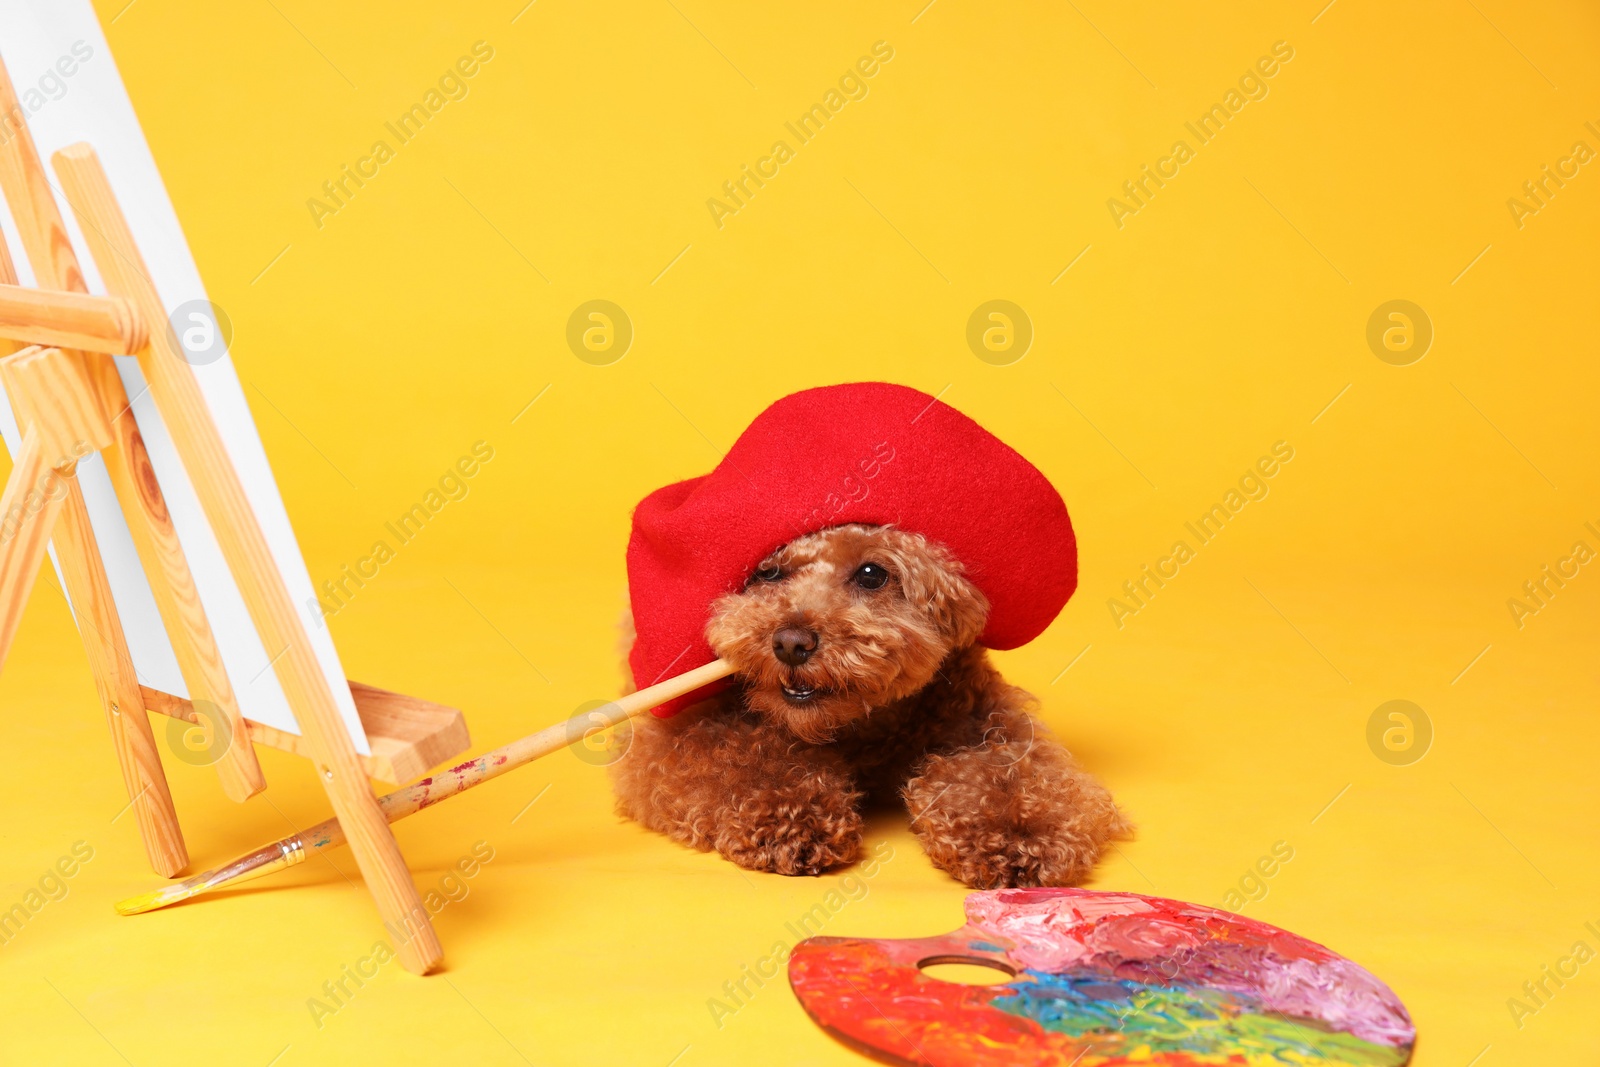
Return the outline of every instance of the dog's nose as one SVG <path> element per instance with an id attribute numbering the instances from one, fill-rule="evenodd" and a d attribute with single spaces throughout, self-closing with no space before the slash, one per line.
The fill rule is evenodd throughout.
<path id="1" fill-rule="evenodd" d="M 778 630 L 773 636 L 773 650 L 776 657 L 782 662 L 790 666 L 799 666 L 804 664 L 817 647 L 818 639 L 815 633 L 807 629 L 790 626 Z"/>

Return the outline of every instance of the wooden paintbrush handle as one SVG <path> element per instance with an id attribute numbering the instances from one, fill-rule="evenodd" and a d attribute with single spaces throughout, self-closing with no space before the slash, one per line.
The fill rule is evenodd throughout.
<path id="1" fill-rule="evenodd" d="M 585 712 L 379 798 L 379 805 L 385 818 L 392 823 L 580 740 L 590 731 L 607 728 L 732 674 L 733 667 L 721 659 L 625 696 L 592 712 Z M 307 854 L 347 843 L 340 821 L 335 817 L 281 841 L 262 847 L 227 864 L 178 883 L 117 903 L 116 910 L 125 916 L 156 910 L 229 884 L 269 874 L 301 862 Z"/>
<path id="2" fill-rule="evenodd" d="M 723 660 L 716 661 L 623 697 L 600 708 L 580 714 L 380 798 L 380 806 L 391 823 L 468 789 L 569 745 L 594 730 L 604 729 L 732 674 L 733 668 Z"/>

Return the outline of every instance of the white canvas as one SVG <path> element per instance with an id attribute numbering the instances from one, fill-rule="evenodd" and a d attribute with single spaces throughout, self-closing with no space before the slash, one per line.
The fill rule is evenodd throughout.
<path id="1" fill-rule="evenodd" d="M 52 152 L 78 141 L 90 142 L 103 162 L 166 309 L 207 297 L 179 222 L 89 0 L 0 0 L 0 49 L 47 170 Z M 118 355 L 116 362 L 245 717 L 295 734 L 299 731 L 271 664 L 281 649 L 264 649 L 134 358 Z M 316 612 L 314 590 L 232 362 L 227 355 L 194 368 L 200 387 L 308 634 L 358 752 L 370 753 L 332 638 Z M 139 680 L 149 687 L 189 696 L 102 460 L 95 455 L 79 463 L 79 479 Z M 57 189 L 57 197 L 91 292 L 105 292 L 71 211 Z M 0 223 L 23 284 L 34 282 L 9 211 Z M 0 404 L 0 434 L 15 455 L 20 439 L 8 401 Z M 71 77 L 62 77 L 55 66 L 62 56 L 73 56 Z"/>

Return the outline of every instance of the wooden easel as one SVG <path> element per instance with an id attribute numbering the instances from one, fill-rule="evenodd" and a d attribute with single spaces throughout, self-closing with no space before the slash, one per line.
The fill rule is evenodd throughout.
<path id="1" fill-rule="evenodd" d="M 367 777 L 403 782 L 469 747 L 461 712 L 374 688 L 350 685 L 374 754 L 364 761 L 356 752 L 323 671 L 190 367 L 184 358 L 104 170 L 89 145 L 76 144 L 54 155 L 55 170 L 111 297 L 90 296 L 10 78 L 0 64 L 0 184 L 40 288 L 19 288 L 9 252 L 0 240 L 0 337 L 32 345 L 0 360 L 0 376 L 15 411 L 24 442 L 0 502 L 0 665 L 4 661 L 51 537 L 150 863 L 162 876 L 175 876 L 189 861 L 146 709 L 226 731 L 232 740 L 216 765 L 226 795 L 240 802 L 266 787 L 251 741 L 294 751 L 312 760 L 404 966 L 419 975 L 437 967 L 442 949 Z M 215 535 L 302 732 L 294 736 L 243 718 L 111 355 L 134 354 Z M 76 475 L 76 462 L 94 450 L 103 457 L 191 700 L 144 688 L 138 682 Z"/>

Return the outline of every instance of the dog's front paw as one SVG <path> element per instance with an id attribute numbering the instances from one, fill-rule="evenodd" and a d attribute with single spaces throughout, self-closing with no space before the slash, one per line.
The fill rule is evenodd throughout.
<path id="1" fill-rule="evenodd" d="M 923 835 L 924 846 L 933 863 L 973 889 L 986 889 L 1079 885 L 1087 878 L 1101 854 L 1098 846 L 1061 833 L 1044 830 L 1035 833 L 1013 828 L 976 824 L 951 828 L 941 835 Z"/>
<path id="2" fill-rule="evenodd" d="M 1128 825 L 1102 784 L 1076 766 L 1059 746 L 1044 743 L 969 750 L 931 759 L 921 775 L 906 784 L 905 797 L 915 831 L 931 861 L 967 885 L 979 889 L 1081 885 L 1113 840 L 1128 833 Z"/>
<path id="3" fill-rule="evenodd" d="M 716 835 L 715 847 L 722 856 L 746 869 L 788 875 L 814 875 L 855 862 L 861 849 L 863 820 L 847 797 L 826 801 L 816 797 L 811 804 L 743 804 L 727 818 Z"/>

